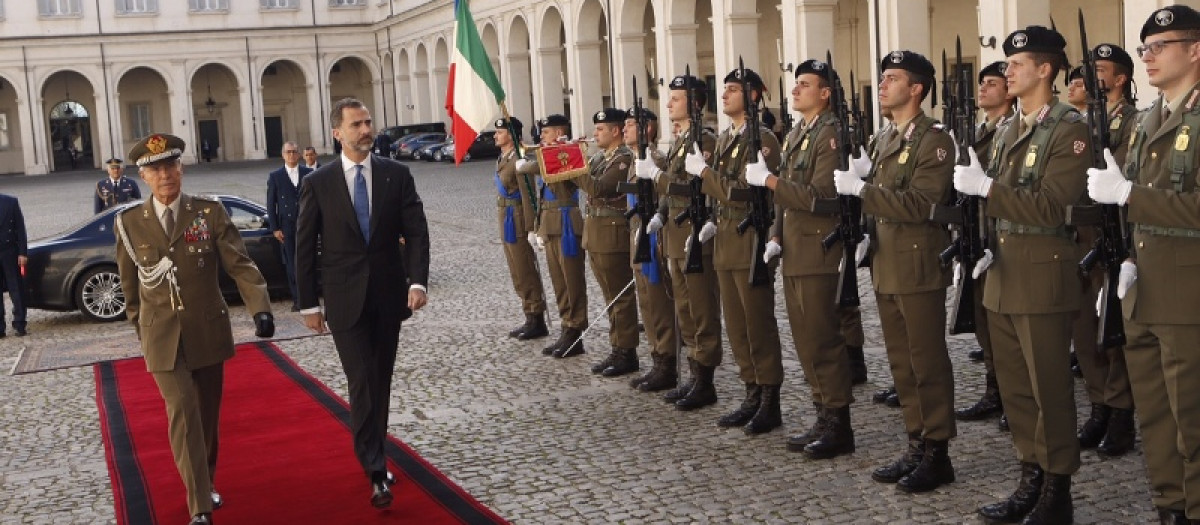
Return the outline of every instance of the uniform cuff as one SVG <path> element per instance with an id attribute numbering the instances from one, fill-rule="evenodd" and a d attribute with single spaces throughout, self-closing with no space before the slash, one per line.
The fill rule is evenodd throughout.
<path id="1" fill-rule="evenodd" d="M 425 285 L 417 284 L 412 284 L 410 287 L 410 291 L 415 289 L 421 291 L 427 295 L 428 293 L 427 287 Z"/>
<path id="2" fill-rule="evenodd" d="M 310 315 L 312 314 L 323 313 L 321 305 L 316 307 L 299 310 L 302 315 Z"/>

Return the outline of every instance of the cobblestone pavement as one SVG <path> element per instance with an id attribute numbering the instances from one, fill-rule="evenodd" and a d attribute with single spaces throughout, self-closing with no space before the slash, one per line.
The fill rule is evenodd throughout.
<path id="1" fill-rule="evenodd" d="M 590 374 L 587 367 L 607 353 L 601 292 L 590 282 L 589 303 L 594 330 L 587 335 L 585 357 L 554 361 L 539 354 L 546 341 L 520 342 L 505 336 L 522 318 L 502 257 L 495 217 L 491 162 L 481 161 L 459 167 L 421 162 L 412 164 L 430 221 L 433 248 L 429 306 L 404 325 L 393 387 L 391 431 L 504 518 L 523 523 L 975 523 L 974 509 L 1008 494 L 1015 486 L 1018 468 L 1009 436 L 998 431 L 995 420 L 961 424 L 950 449 L 958 481 L 930 494 L 911 496 L 870 480 L 870 470 L 897 457 L 904 443 L 899 411 L 870 403 L 870 393 L 891 382 L 872 296 L 863 297 L 871 383 L 854 388 L 853 418 L 858 452 L 832 460 L 811 462 L 784 449 L 785 436 L 806 430 L 812 419 L 811 400 L 793 351 L 785 351 L 784 428 L 756 438 L 716 427 L 715 419 L 738 404 L 741 390 L 729 350 L 717 374 L 720 404 L 693 413 L 678 412 L 654 396 L 629 389 L 625 378 L 606 379 Z M 114 520 L 90 366 L 0 377 L 0 523 L 106 523 Z M 1141 450 L 1111 461 L 1086 451 L 1073 488 L 1077 523 L 1142 523 L 1155 522 Z M 0 191 L 20 197 L 32 238 L 51 234 L 89 216 L 91 186 L 102 174 L 97 171 L 32 177 L 0 177 Z M 184 191 L 232 193 L 263 201 L 266 175 L 275 162 L 186 166 Z M 324 336 L 282 342 L 280 346 L 304 368 L 344 396 L 346 387 L 330 337 Z M 126 330 L 124 324 L 91 325 L 76 313 L 30 312 L 30 337 L 82 342 L 100 332 Z M 959 407 L 975 401 L 983 389 L 983 366 L 965 359 L 974 342 L 966 337 L 950 337 Z M 11 370 L 23 345 L 11 336 L 0 341 L 0 370 Z M 792 348 L 781 296 L 777 292 L 777 313 L 785 348 Z M 1081 382 L 1076 385 L 1080 419 L 1088 415 Z M 330 443 L 333 453 L 351 454 L 348 443 Z M 862 291 L 870 289 L 865 273 L 859 277 Z M 641 366 L 650 366 L 644 342 Z M 238 494 L 225 494 L 231 504 L 238 504 Z"/>

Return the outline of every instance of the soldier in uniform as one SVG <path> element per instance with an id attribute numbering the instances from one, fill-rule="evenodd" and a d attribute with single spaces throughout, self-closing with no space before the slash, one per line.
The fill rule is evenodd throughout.
<path id="1" fill-rule="evenodd" d="M 508 333 L 509 337 L 526 340 L 548 336 L 545 318 L 546 304 L 543 287 L 535 253 L 528 236 L 535 230 L 535 209 L 531 198 L 534 194 L 532 179 L 530 175 L 516 173 L 516 163 L 519 159 L 517 145 L 521 135 L 522 123 L 514 117 L 495 120 L 495 141 L 502 151 L 496 162 L 495 184 L 498 192 L 497 201 L 498 223 L 506 260 L 517 296 L 521 299 L 525 322 Z"/>
<path id="2" fill-rule="evenodd" d="M 1132 257 L 1121 265 L 1118 293 L 1121 297 L 1127 343 L 1124 350 L 1142 437 L 1154 503 L 1164 524 L 1200 523 L 1200 383 L 1194 379 L 1200 375 L 1200 283 L 1195 264 L 1200 258 L 1200 177 L 1196 177 L 1200 159 L 1196 133 L 1200 128 L 1200 48 L 1200 12 L 1179 4 L 1156 10 L 1143 25 L 1137 52 L 1149 72 L 1149 83 L 1162 93 L 1137 123 L 1127 154 L 1128 160 L 1122 172 L 1112 155 L 1107 155 L 1107 169 L 1088 169 L 1088 195 L 1097 202 L 1124 205 L 1133 233 Z"/>
<path id="3" fill-rule="evenodd" d="M 544 249 L 562 326 L 559 338 L 543 350 L 543 355 L 563 358 L 585 353 L 581 337 L 588 324 L 586 285 L 584 274 L 585 251 L 582 245 L 583 219 L 579 210 L 578 186 L 571 180 L 549 183 L 539 179 L 537 199 L 539 206 L 535 232 L 531 232 L 528 237 L 530 243 Z M 562 114 L 553 114 L 539 121 L 541 145 L 552 145 L 565 140 L 570 130 L 570 121 Z M 524 175 L 536 175 L 540 173 L 538 162 L 520 158 L 516 163 L 517 173 Z"/>
<path id="4" fill-rule="evenodd" d="M 223 500 L 213 487 L 218 452 L 218 424 L 222 390 L 224 361 L 234 356 L 234 346 L 228 311 L 218 285 L 218 269 L 223 269 L 236 283 L 247 310 L 253 313 L 257 337 L 272 337 L 274 327 L 265 280 L 247 253 L 241 237 L 220 202 L 181 193 L 182 171 L 179 157 L 186 147 L 182 138 L 154 133 L 139 141 L 129 152 L 154 197 L 121 213 L 115 221 L 117 260 L 129 318 L 137 332 L 146 364 L 165 401 L 171 450 L 184 484 L 193 525 L 211 523 L 211 513 Z"/>
<path id="5" fill-rule="evenodd" d="M 819 60 L 807 60 L 797 65 L 795 86 L 792 90 L 792 109 L 800 112 L 802 119 L 786 136 L 777 177 L 762 162 L 748 165 L 745 177 L 749 184 L 771 188 L 775 199 L 775 221 L 764 258 L 780 256 L 784 295 L 796 351 L 812 392 L 817 417 L 810 431 L 788 438 L 788 450 L 801 451 L 811 459 L 826 459 L 853 452 L 855 447 L 850 415 L 852 373 L 841 328 L 841 314 L 836 305 L 841 250 L 823 250 L 821 244 L 825 236 L 836 229 L 840 219 L 839 215 L 813 214 L 813 201 L 836 196 L 833 177 L 842 150 L 836 136 L 840 123 L 831 108 L 830 76 L 839 83 L 836 72 L 828 71 L 829 65 Z"/>
<path id="6" fill-rule="evenodd" d="M 1096 267 L 1082 281 L 1081 309 L 1074 323 L 1073 345 L 1091 406 L 1090 416 L 1077 433 L 1082 449 L 1096 448 L 1098 453 L 1111 457 L 1123 455 L 1134 447 L 1135 433 L 1133 414 L 1133 400 L 1122 348 L 1100 349 L 1098 343 L 1099 315 L 1092 306 L 1103 286 L 1105 271 Z M 1108 142 L 1118 166 L 1124 164 L 1138 111 L 1134 105 L 1131 80 L 1133 71 L 1132 58 L 1120 46 L 1105 43 L 1097 46 L 1091 51 L 1098 79 L 1106 89 L 1108 98 L 1105 104 L 1109 119 Z M 1077 229 L 1080 258 L 1090 251 L 1099 235 L 1098 226 L 1084 226 Z"/>
<path id="7" fill-rule="evenodd" d="M 736 226 L 749 216 L 749 203 L 729 200 L 729 189 L 747 187 L 744 176 L 745 165 L 756 160 L 770 166 L 779 164 L 780 150 L 778 142 L 770 130 L 760 125 L 761 151 L 752 151 L 745 98 L 758 105 L 766 89 L 760 77 L 754 70 L 745 69 L 745 79 L 739 77 L 740 69 L 735 69 L 724 78 L 723 111 L 733 122 L 718 138 L 711 165 L 700 150 L 694 147 L 685 158 L 685 170 L 692 175 L 703 177 L 704 192 L 717 201 L 713 214 L 717 223 L 706 225 L 700 241 L 714 240 L 713 262 L 717 274 L 727 335 L 746 391 L 744 399 L 738 408 L 717 420 L 720 427 L 742 427 L 747 434 L 766 433 L 781 425 L 779 398 L 783 377 L 781 349 L 774 309 L 774 265 L 766 277 L 767 283 L 754 286 L 749 283 L 751 256 L 755 251 L 753 230 L 747 230 L 745 235 L 739 233 Z M 743 93 L 743 81 L 750 88 L 750 94 Z"/>
<path id="8" fill-rule="evenodd" d="M 720 297 L 716 271 L 713 262 L 713 244 L 707 242 L 693 248 L 701 250 L 701 269 L 688 273 L 686 262 L 690 249 L 689 242 L 693 233 L 693 225 L 687 222 L 678 222 L 674 219 L 688 210 L 690 198 L 669 194 L 670 183 L 687 183 L 692 178 L 685 169 L 686 157 L 698 135 L 703 158 L 710 158 L 717 138 L 707 130 L 693 128 L 688 111 L 702 112 L 707 102 L 707 85 L 695 76 L 679 75 L 669 85 L 668 111 L 673 127 L 677 129 L 660 176 L 659 167 L 639 162 L 636 169 L 638 177 L 656 180 L 660 195 L 659 210 L 647 226 L 648 233 L 662 230 L 664 250 L 669 271 L 680 338 L 688 350 L 690 378 L 662 397 L 680 410 L 692 410 L 716 403 L 718 399 L 712 378 L 722 359 Z M 689 89 L 694 108 L 687 107 Z"/>
<path id="9" fill-rule="evenodd" d="M 1077 249 L 1065 222 L 1067 207 L 1080 202 L 1084 192 L 1084 173 L 1091 161 L 1086 123 L 1074 108 L 1054 98 L 1051 86 L 1066 63 L 1064 38 L 1057 31 L 1039 26 L 1031 26 L 1008 35 L 1004 43 L 1009 92 L 1019 100 L 1020 114 L 998 131 L 987 173 L 971 150 L 971 165 L 955 167 L 955 188 L 965 194 L 986 197 L 986 216 L 994 218 L 996 235 L 972 272 L 976 276 L 988 271 L 984 294 L 998 384 L 1021 466 L 1021 480 L 1010 498 L 978 509 L 986 520 L 1032 523 L 1071 523 L 1073 512 L 1070 491 L 1071 475 L 1080 467 L 1079 443 L 1074 431 L 1076 418 L 1069 359 L 1072 322 L 1080 306 Z"/>
<path id="10" fill-rule="evenodd" d="M 901 405 L 909 445 L 905 453 L 894 462 L 875 470 L 872 476 L 878 482 L 896 483 L 899 490 L 912 493 L 930 491 L 955 479 L 947 443 L 957 434 L 953 410 L 953 375 L 945 336 L 946 294 L 951 275 L 938 261 L 939 252 L 951 241 L 945 228 L 927 219 L 933 203 L 949 203 L 955 148 L 950 136 L 935 119 L 926 116 L 920 108 L 934 82 L 935 68 L 923 55 L 908 51 L 894 51 L 881 60 L 880 105 L 889 108 L 893 125 L 874 141 L 870 157 L 852 159 L 848 171 L 836 170 L 834 181 L 839 194 L 862 197 L 864 213 L 872 216 L 876 233 L 872 243 L 877 247 L 872 264 L 872 276 L 887 355 Z"/>
<path id="11" fill-rule="evenodd" d="M 650 261 L 638 263 L 631 260 L 635 280 L 639 308 L 645 325 L 647 339 L 651 347 L 652 369 L 646 374 L 631 381 L 631 386 L 643 392 L 658 391 L 676 387 L 678 382 L 677 357 L 679 343 L 675 320 L 675 307 L 667 263 L 662 250 L 662 233 L 648 233 L 646 238 L 650 245 Z M 647 108 L 641 108 L 641 115 L 644 126 L 644 140 L 651 146 L 646 148 L 645 159 L 635 159 L 627 174 L 627 180 L 636 181 L 637 164 L 650 163 L 645 169 L 659 170 L 666 166 L 666 159 L 653 145 L 657 143 L 659 125 L 657 115 Z M 624 128 L 624 142 L 627 148 L 638 148 L 637 108 L 629 108 Z M 643 227 L 640 215 L 631 216 L 629 225 L 631 252 L 635 251 L 638 236 Z M 638 204 L 638 195 L 631 194 L 627 197 L 630 208 Z"/>
<path id="12" fill-rule="evenodd" d="M 579 188 L 587 194 L 587 214 L 584 224 L 583 247 L 588 253 L 591 268 L 607 304 L 610 323 L 609 335 L 611 350 L 606 358 L 592 366 L 591 371 L 611 378 L 640 370 L 636 349 L 639 339 L 638 332 L 637 301 L 634 290 L 633 270 L 630 265 L 630 247 L 629 224 L 625 216 L 627 209 L 627 197 L 617 189 L 619 183 L 625 181 L 633 164 L 632 153 L 624 146 L 623 129 L 627 112 L 613 108 L 606 108 L 593 115 L 594 138 L 601 151 L 590 158 L 588 173 L 575 179 Z"/>
<path id="13" fill-rule="evenodd" d="M 98 214 L 102 211 L 117 204 L 141 199 L 141 193 L 138 184 L 133 180 L 123 175 L 123 161 L 118 158 L 110 158 L 106 163 L 107 176 L 99 181 L 96 185 L 94 203 L 94 213 Z"/>
<path id="14" fill-rule="evenodd" d="M 990 161 L 991 146 L 997 129 L 1012 117 L 1013 107 L 1011 98 L 1008 94 L 1004 73 L 1005 63 L 997 61 L 983 68 L 978 75 L 977 106 L 985 112 L 985 121 L 979 124 L 972 147 L 983 166 Z M 986 274 L 979 276 L 975 296 L 975 337 L 980 347 L 978 360 L 983 360 L 985 367 L 985 390 L 981 398 L 974 405 L 955 411 L 956 419 L 966 421 L 983 420 L 1003 412 L 1003 406 L 996 377 L 990 338 L 987 322 L 987 311 L 983 305 L 983 289 L 986 284 Z M 956 267 L 955 279 L 968 278 L 965 274 L 971 268 Z"/>
<path id="15" fill-rule="evenodd" d="M 1066 84 L 1067 88 L 1067 102 L 1081 113 L 1086 113 L 1087 109 L 1087 105 L 1088 93 L 1085 85 L 1082 66 L 1078 66 L 1071 69 L 1068 75 Z"/>

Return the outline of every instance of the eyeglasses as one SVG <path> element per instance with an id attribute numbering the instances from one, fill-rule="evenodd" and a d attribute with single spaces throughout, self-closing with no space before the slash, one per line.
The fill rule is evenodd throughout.
<path id="1" fill-rule="evenodd" d="M 1142 59 L 1148 50 L 1151 56 L 1155 56 L 1160 54 L 1168 44 L 1175 43 L 1190 43 L 1197 42 L 1197 39 L 1170 39 L 1168 40 L 1164 40 L 1152 42 L 1135 48 L 1138 57 Z"/>
<path id="2" fill-rule="evenodd" d="M 300 152 L 297 150 L 284 150 L 283 154 L 296 154 Z"/>

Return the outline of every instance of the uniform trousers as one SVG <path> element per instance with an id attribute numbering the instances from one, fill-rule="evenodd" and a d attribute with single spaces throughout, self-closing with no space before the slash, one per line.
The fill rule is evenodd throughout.
<path id="1" fill-rule="evenodd" d="M 722 331 L 720 293 L 716 272 L 713 268 L 711 253 L 703 256 L 703 271 L 696 273 L 685 273 L 686 259 L 680 258 L 667 258 L 674 299 L 674 305 L 682 341 L 689 349 L 689 356 L 701 365 L 709 367 L 719 366 L 722 361 L 722 346 L 721 335 Z"/>
<path id="2" fill-rule="evenodd" d="M 946 289 L 938 289 L 934 291 L 904 294 L 876 294 L 876 298 L 888 360 L 901 405 L 905 429 L 908 434 L 921 434 L 924 438 L 934 440 L 947 440 L 957 435 L 954 413 L 954 379 L 945 336 L 946 311 L 945 307 Z"/>
<path id="3" fill-rule="evenodd" d="M 781 385 L 783 380 L 781 348 L 774 308 L 774 267 L 766 283 L 756 286 L 749 285 L 749 270 L 717 270 L 721 302 L 725 320 L 726 331 L 735 360 L 739 368 L 739 377 L 745 384 L 770 385 Z"/>
<path id="4" fill-rule="evenodd" d="M 585 255 L 581 240 L 577 235 L 578 255 L 570 258 L 564 254 L 561 247 L 561 236 L 549 235 L 544 237 L 544 246 L 548 269 L 563 328 L 583 330 L 588 327 L 586 284 L 584 275 Z"/>
<path id="5" fill-rule="evenodd" d="M 522 311 L 527 314 L 541 314 L 545 312 L 546 306 L 543 284 L 537 266 L 536 254 L 525 236 L 518 235 L 515 243 L 502 242 L 506 260 L 515 291 L 522 302 Z"/>
<path id="6" fill-rule="evenodd" d="M 675 319 L 675 308 L 670 278 L 662 264 L 665 260 L 660 260 L 659 283 L 653 284 L 640 269 L 634 269 L 634 274 L 638 305 L 646 330 L 646 335 L 653 355 L 675 355 L 678 351 L 678 340 Z"/>
<path id="7" fill-rule="evenodd" d="M 195 369 L 189 369 L 181 347 L 177 353 L 174 369 L 169 371 L 151 372 L 165 403 L 168 423 L 168 435 L 173 456 L 187 493 L 188 507 L 191 515 L 212 512 L 211 494 L 215 477 L 218 449 L 218 426 L 223 384 L 223 363 Z"/>
<path id="8" fill-rule="evenodd" d="M 607 313 L 610 321 L 609 339 L 612 348 L 631 349 L 637 348 L 639 340 L 638 332 L 637 301 L 632 269 L 629 262 L 630 256 L 629 252 L 607 253 L 599 253 L 590 250 L 588 253 L 593 273 L 604 297 L 605 305 L 611 304 Z"/>
<path id="9" fill-rule="evenodd" d="M 813 393 L 813 400 L 828 408 L 845 408 L 853 401 L 850 365 L 846 358 L 845 341 L 841 328 L 842 324 L 841 314 L 835 304 L 839 278 L 837 274 L 783 277 L 784 296 L 792 335 L 797 355 Z"/>
<path id="10" fill-rule="evenodd" d="M 1098 342 L 1099 318 L 1094 307 L 1098 293 L 1102 289 L 1105 273 L 1101 268 L 1090 272 L 1089 278 L 1082 280 L 1082 307 L 1073 325 L 1073 344 L 1082 373 L 1089 401 L 1094 404 L 1101 404 L 1120 409 L 1133 409 L 1133 400 L 1123 348 L 1100 349 Z"/>

